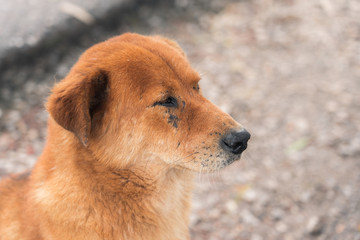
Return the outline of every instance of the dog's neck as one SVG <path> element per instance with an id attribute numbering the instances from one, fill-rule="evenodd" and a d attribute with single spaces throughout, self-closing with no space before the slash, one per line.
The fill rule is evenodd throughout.
<path id="1" fill-rule="evenodd" d="M 38 164 L 33 171 L 38 171 L 37 176 L 43 176 L 32 180 L 42 188 L 38 190 L 39 195 L 37 197 L 40 202 L 46 197 L 53 198 L 54 208 L 77 212 L 76 222 L 87 221 L 91 218 L 96 222 L 103 221 L 105 226 L 113 226 L 120 223 L 119 230 L 125 226 L 129 229 L 124 233 L 132 234 L 141 228 L 142 233 L 145 227 L 150 234 L 156 234 L 159 227 L 163 228 L 161 232 L 166 232 L 167 226 L 179 225 L 178 235 L 180 240 L 185 238 L 183 234 L 187 232 L 190 207 L 189 205 L 192 188 L 192 172 L 166 167 L 158 161 L 143 161 L 147 164 L 130 165 L 125 168 L 117 169 L 105 166 L 97 161 L 88 149 L 75 142 L 76 138 L 71 138 L 67 136 L 65 141 L 60 138 L 49 138 L 44 150 L 46 158 L 39 157 L 43 164 Z M 59 196 L 41 196 L 47 192 L 60 192 Z M 110 232 L 114 229 L 102 229 L 101 232 Z M 62 152 L 62 157 L 59 161 L 57 155 Z M 64 184 L 73 185 L 64 189 Z M 169 229 L 169 234 L 174 234 L 173 230 Z M 61 134 L 52 134 L 52 136 L 61 136 Z M 168 235 L 169 239 L 178 239 Z M 77 191 L 76 196 L 70 191 Z M 73 210 L 69 202 L 74 204 Z M 67 131 L 62 134 L 72 134 Z M 68 198 L 63 202 L 63 196 Z M 116 234 L 113 236 L 118 236 L 124 232 Z M 49 127 L 49 131 L 55 130 Z M 83 199 L 88 199 L 84 203 Z M 93 209 L 90 214 L 89 209 Z M 60 189 L 52 189 L 56 187 Z"/>
<path id="2" fill-rule="evenodd" d="M 193 178 L 193 173 L 181 168 L 177 168 L 170 164 L 166 164 L 163 160 L 156 158 L 150 154 L 149 159 L 136 159 L 135 163 L 131 163 L 120 168 L 110 166 L 98 160 L 94 154 L 86 147 L 70 132 L 63 129 L 50 119 L 48 127 L 49 132 L 49 137 L 46 145 L 44 149 L 46 153 L 47 158 L 42 160 L 48 162 L 44 164 L 50 168 L 50 173 L 60 168 L 63 173 L 67 169 L 71 170 L 69 174 L 78 173 L 76 177 L 90 179 L 101 188 L 110 192 L 114 192 L 129 193 L 130 196 L 132 191 L 139 191 L 146 195 L 152 192 L 157 192 L 165 187 L 162 185 L 168 185 L 175 184 L 175 182 L 188 181 Z M 61 153 L 62 157 L 59 162 L 57 157 Z M 50 134 L 51 131 L 57 131 L 57 134 Z M 103 182 L 106 185 L 100 186 Z M 146 154 L 141 157 L 146 158 Z M 56 138 L 50 136 L 58 136 Z"/>

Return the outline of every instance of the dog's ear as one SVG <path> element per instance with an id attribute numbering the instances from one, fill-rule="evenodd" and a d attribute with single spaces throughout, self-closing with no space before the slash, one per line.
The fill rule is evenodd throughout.
<path id="1" fill-rule="evenodd" d="M 94 114 L 105 101 L 108 90 L 108 76 L 106 72 L 100 70 L 90 74 L 86 75 L 79 73 L 71 73 L 54 87 L 46 105 L 46 107 L 53 119 L 61 126 L 67 130 L 72 132 L 77 136 L 84 146 L 87 146 L 88 141 L 91 129 L 91 120 Z"/>

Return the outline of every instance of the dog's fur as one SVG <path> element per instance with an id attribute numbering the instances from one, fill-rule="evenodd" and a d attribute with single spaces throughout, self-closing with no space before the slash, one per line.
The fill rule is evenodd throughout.
<path id="1" fill-rule="evenodd" d="M 32 172 L 9 176 L 0 183 L 0 240 L 40 240 L 44 239 L 79 240 L 115 239 L 130 240 L 158 240 L 189 239 L 188 222 L 193 172 L 208 172 L 220 169 L 241 157 L 227 152 L 218 145 L 221 137 L 232 129 L 243 129 L 240 125 L 202 96 L 198 83 L 200 76 L 190 66 L 184 53 L 175 42 L 159 36 L 146 37 L 135 34 L 124 34 L 94 46 L 85 52 L 66 77 L 54 87 L 46 105 L 49 114 L 47 143 Z"/>

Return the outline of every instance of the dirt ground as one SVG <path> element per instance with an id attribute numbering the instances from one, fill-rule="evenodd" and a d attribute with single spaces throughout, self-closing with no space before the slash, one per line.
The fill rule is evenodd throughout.
<path id="1" fill-rule="evenodd" d="M 194 195 L 193 212 L 191 219 L 192 240 L 262 240 L 321 239 L 360 240 L 360 2 L 356 0 L 328 0 L 312 1 L 290 0 L 256 0 L 250 1 L 223 1 L 218 11 L 204 11 L 197 15 L 197 10 L 187 10 L 189 21 L 179 17 L 169 18 L 145 8 L 140 11 L 152 27 L 151 33 L 160 33 L 176 39 L 185 50 L 194 67 L 203 75 L 201 86 L 205 95 L 240 122 L 251 132 L 252 137 L 243 159 L 224 170 L 216 173 L 199 175 Z M 46 135 L 46 114 L 41 106 L 51 85 L 54 81 L 54 75 L 45 83 L 28 82 L 19 93 L 14 93 L 15 99 L 11 109 L 0 110 L 0 174 L 20 171 L 32 165 L 41 151 Z M 74 61 L 59 64 L 56 75 L 62 77 Z M 178 0 L 179 7 L 190 9 L 193 1 Z M 132 31 L 131 26 L 118 31 Z M 209 1 L 215 5 L 220 1 Z"/>

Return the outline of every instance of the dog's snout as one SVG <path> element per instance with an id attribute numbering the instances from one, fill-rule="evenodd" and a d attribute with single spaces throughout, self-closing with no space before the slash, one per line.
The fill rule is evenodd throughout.
<path id="1" fill-rule="evenodd" d="M 223 138 L 221 140 L 221 144 L 220 144 L 223 149 L 230 152 L 234 154 L 241 154 L 247 147 L 247 143 L 251 136 L 249 132 L 244 129 L 240 131 L 233 131 L 228 134 Z"/>

